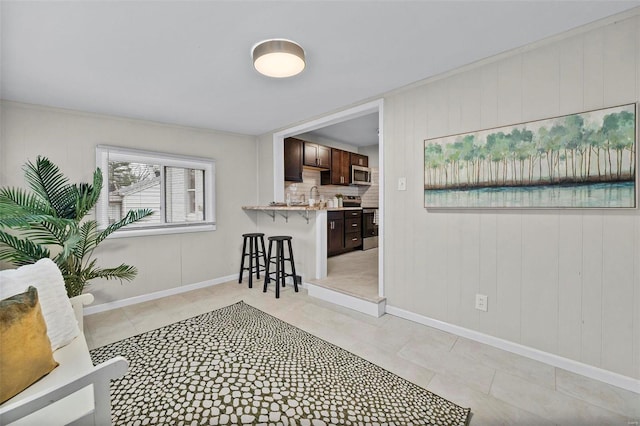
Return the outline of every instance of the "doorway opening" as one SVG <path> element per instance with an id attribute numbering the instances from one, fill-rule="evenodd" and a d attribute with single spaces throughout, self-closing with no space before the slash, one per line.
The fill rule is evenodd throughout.
<path id="1" fill-rule="evenodd" d="M 367 207 L 367 218 L 375 208 L 375 222 L 377 226 L 377 247 L 372 247 L 371 239 L 359 249 L 335 256 L 327 257 L 327 244 L 318 244 L 316 256 L 319 272 L 308 282 L 361 299 L 370 301 L 384 299 L 384 276 L 383 272 L 384 246 L 384 192 L 383 123 L 383 100 L 380 99 L 299 125 L 274 134 L 273 139 L 274 171 L 274 197 L 276 201 L 285 201 L 285 185 L 290 192 L 290 182 L 284 183 L 284 139 L 290 137 L 316 138 L 312 142 L 320 142 L 338 149 L 356 150 L 372 160 L 369 168 L 375 181 L 375 190 L 357 186 L 325 187 L 326 197 L 330 191 L 341 191 L 361 200 L 361 207 Z M 376 126 L 374 143 L 356 142 L 352 145 L 348 141 L 355 141 L 362 135 L 365 126 L 370 126 L 373 119 Z M 346 136 L 337 137 L 335 132 Z"/>

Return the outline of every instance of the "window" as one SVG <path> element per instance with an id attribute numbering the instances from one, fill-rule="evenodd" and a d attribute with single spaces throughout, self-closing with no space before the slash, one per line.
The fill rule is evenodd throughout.
<path id="1" fill-rule="evenodd" d="M 129 210 L 143 208 L 153 209 L 153 214 L 116 232 L 113 236 L 127 236 L 209 230 L 215 229 L 215 162 L 210 159 L 182 156 L 99 145 L 96 150 L 96 161 L 103 174 L 103 186 L 101 196 L 97 206 L 97 218 L 102 228 L 121 219 Z"/>

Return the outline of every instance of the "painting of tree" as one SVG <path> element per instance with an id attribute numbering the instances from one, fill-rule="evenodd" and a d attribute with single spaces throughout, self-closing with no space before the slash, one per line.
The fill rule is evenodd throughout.
<path id="1" fill-rule="evenodd" d="M 630 104 L 514 125 L 424 140 L 424 175 L 425 207 L 440 207 L 451 208 L 464 207 L 487 208 L 506 207 L 529 208 L 581 208 L 636 207 L 636 170 L 637 158 L 636 135 L 636 104 Z"/>

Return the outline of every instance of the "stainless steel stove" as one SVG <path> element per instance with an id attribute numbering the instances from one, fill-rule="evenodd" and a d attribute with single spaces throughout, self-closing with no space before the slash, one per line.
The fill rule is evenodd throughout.
<path id="1" fill-rule="evenodd" d="M 362 249 L 366 250 L 378 247 L 378 208 L 364 208 L 362 213 L 363 221 Z"/>
<path id="2" fill-rule="evenodd" d="M 343 197 L 343 207 L 361 207 L 362 201 L 360 196 L 353 196 L 347 195 Z"/>

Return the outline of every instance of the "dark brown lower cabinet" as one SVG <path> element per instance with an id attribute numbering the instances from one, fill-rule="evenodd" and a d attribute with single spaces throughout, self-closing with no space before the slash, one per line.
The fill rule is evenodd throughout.
<path id="1" fill-rule="evenodd" d="M 327 248 L 327 252 L 328 256 L 331 256 L 342 253 L 344 249 L 344 216 L 342 211 L 328 211 Z"/>
<path id="2" fill-rule="evenodd" d="M 327 243 L 327 254 L 330 256 L 340 254 L 362 246 L 362 214 L 361 210 L 346 210 L 344 211 L 328 211 L 328 218 Z"/>

